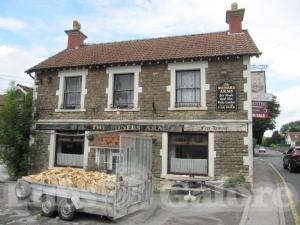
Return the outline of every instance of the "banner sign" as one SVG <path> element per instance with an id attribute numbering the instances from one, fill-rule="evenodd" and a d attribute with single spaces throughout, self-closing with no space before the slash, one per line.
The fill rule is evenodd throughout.
<path id="1" fill-rule="evenodd" d="M 236 86 L 230 82 L 223 82 L 218 85 L 217 86 L 216 91 L 217 97 L 216 95 L 217 103 L 217 111 L 233 111 L 237 110 L 237 93 Z"/>

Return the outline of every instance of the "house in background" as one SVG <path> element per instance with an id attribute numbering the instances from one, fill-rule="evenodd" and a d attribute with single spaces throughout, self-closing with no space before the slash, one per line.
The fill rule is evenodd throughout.
<path id="1" fill-rule="evenodd" d="M 290 145 L 291 147 L 295 147 L 295 146 L 300 144 L 300 132 L 288 132 L 286 136 L 286 143 Z"/>
<path id="2" fill-rule="evenodd" d="M 241 29 L 245 9 L 239 9 L 234 2 L 231 9 L 226 12 L 226 21 L 229 25 L 229 30 L 210 33 L 96 44 L 87 44 L 83 41 L 88 37 L 82 33 L 80 24 L 74 20 L 73 29 L 65 31 L 68 37 L 68 43 L 66 49 L 31 68 L 26 72 L 35 75 L 34 95 L 36 99 L 37 106 L 36 110 L 37 120 L 31 143 L 38 153 L 31 172 L 36 172 L 50 168 L 61 166 L 74 166 L 86 169 L 100 169 L 113 170 L 118 158 L 119 134 L 128 133 L 134 135 L 151 137 L 153 141 L 152 160 L 152 170 L 156 183 L 162 179 L 179 179 L 199 176 L 213 179 L 230 176 L 242 175 L 251 181 L 253 173 L 252 144 L 252 120 L 250 60 L 252 56 L 257 57 L 261 54 L 247 30 Z"/>
<path id="3" fill-rule="evenodd" d="M 4 105 L 5 99 L 5 95 L 0 95 L 0 108 Z"/>

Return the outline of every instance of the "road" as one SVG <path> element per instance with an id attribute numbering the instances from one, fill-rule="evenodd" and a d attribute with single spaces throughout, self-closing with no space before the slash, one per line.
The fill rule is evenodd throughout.
<path id="1" fill-rule="evenodd" d="M 272 163 L 284 178 L 289 187 L 293 194 L 294 198 L 294 202 L 295 202 L 298 213 L 300 214 L 300 172 L 291 173 L 287 170 L 283 169 L 282 160 L 283 154 L 280 152 L 266 148 L 266 153 L 258 153 L 256 150 L 256 156 L 268 162 Z"/>

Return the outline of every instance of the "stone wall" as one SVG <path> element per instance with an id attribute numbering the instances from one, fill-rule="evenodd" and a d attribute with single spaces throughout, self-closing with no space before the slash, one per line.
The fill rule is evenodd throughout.
<path id="1" fill-rule="evenodd" d="M 89 70 L 86 82 L 87 93 L 85 96 L 85 112 L 76 112 L 72 113 L 60 112 L 54 112 L 58 105 L 58 96 L 55 96 L 59 86 L 58 72 L 39 74 L 38 78 L 42 81 L 38 87 L 37 110 L 38 119 L 101 119 L 105 120 L 112 119 L 116 120 L 129 119 L 151 119 L 155 120 L 170 119 L 207 119 L 211 120 L 218 119 L 247 119 L 247 112 L 243 108 L 243 103 L 246 99 L 246 94 L 244 91 L 244 84 L 246 80 L 243 76 L 244 65 L 242 59 L 238 60 L 218 61 L 213 61 L 208 63 L 208 67 L 206 71 L 206 83 L 210 85 L 210 89 L 206 93 L 206 99 L 208 110 L 200 111 L 167 111 L 170 104 L 170 94 L 166 88 L 170 83 L 170 73 L 167 64 L 151 65 L 143 65 L 139 80 L 139 86 L 142 87 L 142 93 L 139 93 L 139 105 L 140 111 L 136 112 L 105 112 L 104 110 L 107 106 L 107 98 L 106 89 L 108 85 L 108 76 L 105 69 L 93 70 Z M 231 81 L 237 86 L 238 106 L 237 112 L 216 112 L 216 85 L 222 81 Z M 222 70 L 230 71 L 227 75 L 221 75 Z M 51 77 L 51 82 L 48 78 Z"/>
<path id="2" fill-rule="evenodd" d="M 248 146 L 244 144 L 244 139 L 247 135 L 247 133 L 236 132 L 220 133 L 215 133 L 215 141 L 214 145 L 216 153 L 215 164 L 215 176 L 249 176 L 249 167 L 244 165 L 243 164 L 243 157 L 248 155 Z"/>

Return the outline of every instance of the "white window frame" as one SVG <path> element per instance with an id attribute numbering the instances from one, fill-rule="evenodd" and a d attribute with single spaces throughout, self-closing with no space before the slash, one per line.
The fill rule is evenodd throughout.
<path id="1" fill-rule="evenodd" d="M 107 108 L 104 109 L 104 111 L 139 111 L 140 109 L 138 105 L 138 94 L 142 92 L 142 87 L 139 87 L 139 75 L 141 71 L 141 66 L 126 66 L 124 67 L 111 67 L 106 69 L 106 73 L 108 74 L 108 88 L 106 88 L 106 93 L 108 97 L 107 100 Z M 123 109 L 113 108 L 113 101 L 114 81 L 114 74 L 128 74 L 130 73 L 134 74 L 134 98 L 133 100 L 134 106 L 133 108 L 129 108 Z"/>
<path id="2" fill-rule="evenodd" d="M 200 62 L 189 62 L 169 63 L 168 65 L 168 69 L 170 72 L 170 84 L 171 85 L 167 86 L 167 91 L 170 92 L 170 106 L 167 110 L 207 110 L 206 101 L 206 93 L 209 89 L 209 84 L 206 84 L 206 70 L 208 67 L 208 62 L 206 61 L 202 61 Z M 176 71 L 181 71 L 183 70 L 200 70 L 201 94 L 201 106 L 197 107 L 176 107 Z"/>
<path id="3" fill-rule="evenodd" d="M 86 83 L 86 78 L 88 74 L 88 70 L 87 69 L 83 69 L 81 70 L 59 71 L 58 75 L 59 79 L 59 90 L 56 91 L 56 95 L 58 96 L 58 105 L 56 110 L 55 108 L 55 112 L 80 112 L 85 111 L 84 105 L 85 95 L 87 94 Z M 61 107 L 63 104 L 64 98 L 65 78 L 68 77 L 77 77 L 80 76 L 82 77 L 81 88 L 81 107 L 78 109 L 62 109 Z"/>

